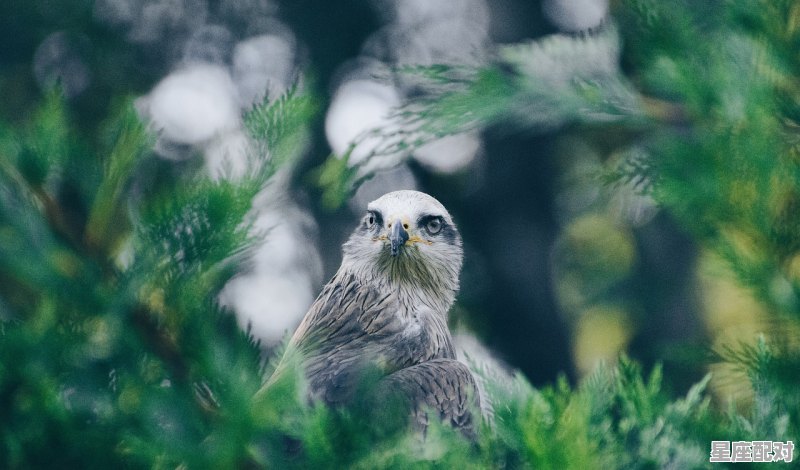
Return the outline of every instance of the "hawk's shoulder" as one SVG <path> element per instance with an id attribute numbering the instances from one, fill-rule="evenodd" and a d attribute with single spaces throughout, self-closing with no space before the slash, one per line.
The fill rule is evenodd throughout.
<path id="1" fill-rule="evenodd" d="M 292 344 L 308 352 L 314 349 L 333 349 L 357 341 L 368 334 L 374 339 L 395 333 L 402 328 L 401 321 L 396 314 L 399 307 L 396 296 L 392 293 L 382 293 L 374 286 L 363 283 L 353 274 L 343 273 L 337 275 L 326 285 L 310 308 L 291 340 Z"/>

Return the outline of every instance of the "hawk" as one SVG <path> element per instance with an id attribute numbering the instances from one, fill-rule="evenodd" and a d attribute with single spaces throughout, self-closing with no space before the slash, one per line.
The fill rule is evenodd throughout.
<path id="1" fill-rule="evenodd" d="M 427 427 L 429 410 L 438 413 L 440 419 L 469 435 L 474 435 L 473 410 L 479 410 L 480 399 L 474 378 L 467 366 L 456 360 L 455 348 L 447 324 L 447 315 L 459 288 L 459 277 L 463 256 L 461 238 L 449 213 L 436 199 L 422 192 L 403 190 L 389 193 L 368 204 L 365 214 L 343 247 L 343 258 L 340 268 L 322 290 L 290 340 L 285 355 L 273 377 L 277 376 L 288 356 L 296 353 L 307 377 L 310 397 L 330 405 L 347 404 L 365 397 L 358 397 L 359 383 L 365 370 L 377 370 L 380 377 L 375 392 L 382 397 L 374 403 L 381 403 L 389 394 L 407 407 L 413 426 L 422 431 Z"/>

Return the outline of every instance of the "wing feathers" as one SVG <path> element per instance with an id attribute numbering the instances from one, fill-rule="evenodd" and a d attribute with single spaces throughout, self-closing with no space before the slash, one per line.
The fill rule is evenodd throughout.
<path id="1" fill-rule="evenodd" d="M 423 432 L 427 428 L 429 421 L 428 412 L 434 412 L 445 422 L 460 430 L 469 437 L 475 437 L 473 418 L 474 411 L 479 410 L 480 400 L 474 379 L 467 366 L 453 359 L 433 359 L 398 371 L 386 377 L 380 385 L 379 393 L 387 399 L 399 396 L 410 409 L 413 420 L 412 425 Z"/>
<path id="2" fill-rule="evenodd" d="M 468 436 L 474 436 L 473 411 L 479 409 L 479 397 L 473 376 L 465 365 L 455 360 L 450 335 L 444 322 L 419 323 L 429 313 L 421 309 L 403 317 L 401 309 L 408 307 L 401 304 L 394 292 L 384 293 L 372 286 L 361 284 L 354 275 L 337 273 L 333 280 L 326 286 L 311 308 L 289 344 L 303 353 L 311 394 L 331 405 L 345 404 L 353 400 L 366 371 L 377 370 L 386 376 L 379 381 L 375 396 L 378 407 L 387 399 L 400 399 L 410 412 L 413 426 L 424 432 L 429 422 L 428 413 L 432 411 L 444 421 L 461 430 Z"/>

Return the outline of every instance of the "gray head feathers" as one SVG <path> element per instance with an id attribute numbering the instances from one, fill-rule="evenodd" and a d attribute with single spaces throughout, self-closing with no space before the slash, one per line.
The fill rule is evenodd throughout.
<path id="1" fill-rule="evenodd" d="M 462 264 L 463 254 L 461 238 L 451 216 L 441 203 L 431 196 L 417 191 L 404 190 L 389 193 L 373 201 L 368 205 L 366 214 L 343 247 L 343 260 L 341 270 L 346 270 L 366 280 L 389 284 L 392 288 L 410 292 L 417 291 L 425 297 L 426 304 L 435 299 L 435 305 L 430 306 L 445 313 L 452 304 L 459 286 L 459 275 Z"/>

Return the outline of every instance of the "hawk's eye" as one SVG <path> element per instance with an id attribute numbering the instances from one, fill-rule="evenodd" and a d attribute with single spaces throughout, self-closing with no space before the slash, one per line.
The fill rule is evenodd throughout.
<path id="1" fill-rule="evenodd" d="M 427 232 L 431 235 L 436 235 L 441 231 L 443 223 L 440 217 L 431 217 L 425 224 L 425 228 Z"/>
<path id="2" fill-rule="evenodd" d="M 370 229 L 374 227 L 376 223 L 379 223 L 379 218 L 375 212 L 369 211 L 364 218 L 364 224 L 365 228 Z"/>

